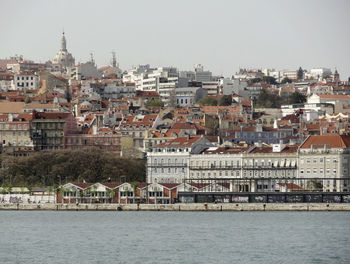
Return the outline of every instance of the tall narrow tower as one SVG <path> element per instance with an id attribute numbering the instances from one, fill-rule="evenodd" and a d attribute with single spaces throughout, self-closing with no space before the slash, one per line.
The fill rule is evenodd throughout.
<path id="1" fill-rule="evenodd" d="M 61 41 L 61 50 L 63 51 L 67 51 L 66 46 L 66 40 L 64 30 L 63 33 Z"/>
<path id="2" fill-rule="evenodd" d="M 111 65 L 112 67 L 116 67 L 117 66 L 116 59 L 116 54 L 113 50 L 112 54 Z"/>

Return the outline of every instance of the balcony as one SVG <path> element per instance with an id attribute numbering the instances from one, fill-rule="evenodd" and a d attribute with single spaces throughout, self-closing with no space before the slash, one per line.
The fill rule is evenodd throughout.
<path id="1" fill-rule="evenodd" d="M 162 168 L 167 167 L 187 167 L 187 163 L 160 163 L 156 164 L 148 164 L 147 166 L 151 168 L 155 168 L 159 167 L 157 168 L 164 167 Z"/>

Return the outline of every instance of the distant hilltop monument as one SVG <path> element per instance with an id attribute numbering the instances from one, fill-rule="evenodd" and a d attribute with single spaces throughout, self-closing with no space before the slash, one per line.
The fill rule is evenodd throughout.
<path id="1" fill-rule="evenodd" d="M 59 64 L 60 65 L 62 69 L 67 70 L 67 68 L 72 67 L 75 65 L 75 60 L 71 53 L 68 52 L 66 46 L 66 42 L 65 33 L 64 30 L 62 35 L 61 42 L 61 48 L 56 55 L 53 60 L 54 65 L 55 64 Z"/>

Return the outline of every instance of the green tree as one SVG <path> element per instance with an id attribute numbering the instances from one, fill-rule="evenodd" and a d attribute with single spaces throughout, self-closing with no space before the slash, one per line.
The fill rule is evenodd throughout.
<path id="1" fill-rule="evenodd" d="M 263 79 L 263 81 L 269 84 L 273 85 L 277 84 L 276 79 L 274 77 L 270 76 L 264 76 Z"/>
<path id="2" fill-rule="evenodd" d="M 208 97 L 205 97 L 198 101 L 199 106 L 200 105 L 207 106 L 217 106 L 218 104 L 217 100 L 215 98 L 207 96 Z"/>
<path id="3" fill-rule="evenodd" d="M 218 104 L 218 105 L 223 106 L 228 106 L 232 104 L 232 97 L 228 95 L 224 95 L 219 99 Z"/>
<path id="4" fill-rule="evenodd" d="M 256 78 L 254 78 L 249 81 L 251 84 L 258 83 L 262 81 L 262 79 L 258 77 Z"/>
<path id="5" fill-rule="evenodd" d="M 17 186 L 52 186 L 61 182 L 58 180 L 76 181 L 84 179 L 88 182 L 104 182 L 111 178 L 116 182 L 120 175 L 127 175 L 126 181 L 145 181 L 145 159 L 129 159 L 117 157 L 111 153 L 102 153 L 98 150 L 92 148 L 91 150 L 77 151 L 78 150 L 70 151 L 43 151 L 35 153 L 28 157 L 7 157 L 2 163 L 7 165 L 2 171 L 2 175 L 4 184 L 11 183 Z"/>
<path id="6" fill-rule="evenodd" d="M 25 102 L 26 104 L 31 103 L 31 99 L 28 95 L 25 100 Z"/>
<path id="7" fill-rule="evenodd" d="M 289 97 L 289 103 L 291 104 L 295 104 L 302 103 L 306 102 L 306 96 L 298 92 L 296 92 L 292 93 Z"/>
<path id="8" fill-rule="evenodd" d="M 300 66 L 297 72 L 297 78 L 298 80 L 302 80 L 304 76 L 304 73 L 302 68 Z"/>
<path id="9" fill-rule="evenodd" d="M 164 106 L 164 102 L 163 102 L 160 100 L 153 100 L 149 102 L 148 102 L 147 106 L 156 107 L 162 107 Z"/>
<path id="10" fill-rule="evenodd" d="M 257 107 L 268 108 L 280 108 L 280 107 L 283 102 L 283 98 L 277 95 L 269 93 L 264 89 L 262 89 L 256 101 L 256 105 Z"/>
<path id="11" fill-rule="evenodd" d="M 281 84 L 292 83 L 292 80 L 290 78 L 286 77 L 282 79 Z"/>

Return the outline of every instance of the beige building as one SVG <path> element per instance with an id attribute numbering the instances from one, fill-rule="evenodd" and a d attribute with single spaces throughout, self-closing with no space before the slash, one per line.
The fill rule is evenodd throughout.
<path id="1" fill-rule="evenodd" d="M 300 148 L 299 155 L 299 163 L 298 174 L 299 178 L 309 178 L 306 187 L 309 189 L 319 190 L 327 192 L 336 192 L 349 191 L 350 163 L 350 135 L 327 134 L 329 135 L 319 135 L 311 136 L 304 141 Z M 310 179 L 311 178 L 318 178 L 314 180 Z"/>
<path id="2" fill-rule="evenodd" d="M 0 138 L 2 146 L 1 152 L 6 153 L 10 155 L 21 156 L 25 156 L 30 154 L 33 150 L 33 142 L 30 136 L 30 125 L 31 115 L 26 114 L 18 115 L 15 119 L 11 113 L 7 115 L 0 115 Z"/>
<path id="3" fill-rule="evenodd" d="M 189 181 L 202 181 L 207 182 L 211 180 L 224 181 L 230 181 L 230 190 L 236 192 L 274 191 L 279 191 L 278 183 L 285 181 L 282 179 L 297 178 L 297 155 L 298 145 L 287 146 L 283 144 L 274 144 L 271 146 L 251 146 L 245 145 L 238 147 L 226 148 L 228 147 L 210 148 L 198 155 L 190 155 L 190 166 Z"/>

